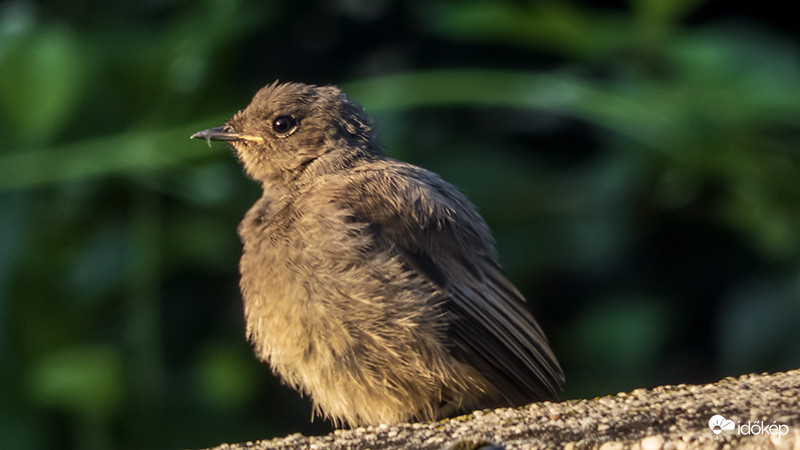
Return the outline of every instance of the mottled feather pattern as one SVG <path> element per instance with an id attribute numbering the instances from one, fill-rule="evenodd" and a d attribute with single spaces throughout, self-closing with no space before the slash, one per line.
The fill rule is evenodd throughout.
<path id="1" fill-rule="evenodd" d="M 542 331 L 523 304 L 524 298 L 503 274 L 488 226 L 465 196 L 433 172 L 383 156 L 365 111 L 335 88 L 276 82 L 260 90 L 250 105 L 227 122 L 225 130 L 248 175 L 263 185 L 263 195 L 246 214 L 238 229 L 244 246 L 240 269 L 248 337 L 257 353 L 286 383 L 311 398 L 317 412 L 337 424 L 356 425 L 432 419 L 472 408 L 521 404 L 538 400 L 555 400 L 564 377 Z M 270 129 L 277 117 L 290 117 L 295 128 L 279 134 Z M 259 139 L 230 139 L 230 132 Z"/>

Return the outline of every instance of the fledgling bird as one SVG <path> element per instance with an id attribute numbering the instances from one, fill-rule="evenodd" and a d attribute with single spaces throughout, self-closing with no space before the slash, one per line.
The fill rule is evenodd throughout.
<path id="1" fill-rule="evenodd" d="M 245 109 L 235 114 L 224 126 L 197 132 L 192 138 L 229 142 L 249 176 L 262 185 L 263 194 L 246 214 L 238 229 L 244 247 L 239 267 L 247 334 L 257 353 L 285 383 L 311 398 L 316 413 L 350 426 L 434 419 L 469 409 L 520 405 L 534 401 L 555 400 L 565 377 L 541 329 L 523 305 L 524 297 L 502 273 L 490 229 L 464 194 L 430 171 L 384 156 L 365 111 L 335 87 L 275 82 L 261 89 Z"/>

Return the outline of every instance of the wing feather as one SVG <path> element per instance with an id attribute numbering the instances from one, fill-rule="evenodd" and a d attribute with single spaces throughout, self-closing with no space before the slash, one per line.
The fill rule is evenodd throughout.
<path id="1" fill-rule="evenodd" d="M 374 225 L 373 230 L 389 241 L 408 266 L 426 278 L 444 293 L 442 307 L 448 322 L 448 335 L 453 356 L 477 369 L 497 390 L 503 399 L 494 399 L 496 404 L 517 405 L 539 400 L 557 400 L 564 376 L 541 328 L 524 306 L 524 297 L 504 275 L 498 264 L 494 243 L 488 228 L 471 203 L 456 189 L 431 172 L 396 161 L 390 169 L 366 167 L 357 172 L 349 204 L 358 218 Z"/>

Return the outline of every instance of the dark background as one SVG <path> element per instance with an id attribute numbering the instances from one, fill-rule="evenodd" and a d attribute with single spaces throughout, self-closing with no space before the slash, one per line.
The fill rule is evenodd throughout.
<path id="1" fill-rule="evenodd" d="M 254 357 L 245 338 L 237 283 L 238 221 L 260 193 L 225 146 L 188 140 L 193 131 L 222 124 L 262 86 L 276 79 L 339 85 L 373 115 L 389 155 L 435 170 L 464 191 L 476 203 L 496 235 L 503 264 L 544 327 L 568 377 L 564 399 L 599 396 L 658 384 L 706 382 L 737 374 L 800 368 L 800 58 L 796 17 L 775 1 L 745 2 L 681 0 L 477 2 L 369 1 L 154 0 L 122 2 L 71 0 L 0 2 L 0 448 L 185 448 L 279 436 L 294 432 L 325 433 L 331 425 L 311 418 L 309 403 L 282 385 Z"/>

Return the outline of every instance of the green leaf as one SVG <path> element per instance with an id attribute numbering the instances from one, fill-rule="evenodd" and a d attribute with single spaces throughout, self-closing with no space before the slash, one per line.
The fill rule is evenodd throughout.
<path id="1" fill-rule="evenodd" d="M 50 26 L 42 29 L 32 29 L 30 33 L 10 37 L 0 52 L 0 101 L 0 114 L 7 127 L 4 131 L 14 140 L 25 143 L 46 143 L 74 111 L 75 105 L 83 93 L 84 65 L 81 50 L 72 33 L 61 27 Z"/>
<path id="2" fill-rule="evenodd" d="M 43 405 L 90 417 L 105 417 L 120 406 L 123 395 L 124 374 L 121 354 L 118 349 L 108 345 L 86 345 L 71 347 L 61 351 L 42 356 L 34 365 L 30 378 L 30 388 L 33 399 Z"/>

